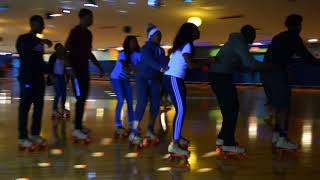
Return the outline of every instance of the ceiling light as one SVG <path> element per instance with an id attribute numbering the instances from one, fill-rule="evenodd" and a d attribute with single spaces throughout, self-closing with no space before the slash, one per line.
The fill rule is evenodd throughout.
<path id="1" fill-rule="evenodd" d="M 197 17 L 190 17 L 187 22 L 192 23 L 199 27 L 202 23 L 202 22 L 201 18 Z"/>
<path id="2" fill-rule="evenodd" d="M 256 42 L 251 45 L 256 46 L 261 46 L 266 45 L 260 42 Z"/>
<path id="3" fill-rule="evenodd" d="M 137 2 L 131 2 L 133 1 L 129 2 L 128 3 L 128 4 L 133 5 L 137 4 L 135 3 Z"/>
<path id="4" fill-rule="evenodd" d="M 314 43 L 319 42 L 319 39 L 309 39 L 308 42 L 310 43 Z"/>
<path id="5" fill-rule="evenodd" d="M 120 10 L 117 12 L 122 13 L 128 13 L 128 11 L 124 10 Z"/>

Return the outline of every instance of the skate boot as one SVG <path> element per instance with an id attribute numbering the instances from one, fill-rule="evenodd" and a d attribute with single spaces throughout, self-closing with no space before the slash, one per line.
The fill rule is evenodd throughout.
<path id="1" fill-rule="evenodd" d="M 90 137 L 81 130 L 77 129 L 73 130 L 72 134 L 73 138 L 73 142 L 76 143 L 82 142 L 80 143 L 88 144 L 92 141 Z"/>
<path id="2" fill-rule="evenodd" d="M 62 115 L 59 111 L 55 110 L 52 111 L 52 116 L 51 114 L 52 118 L 58 118 L 62 116 Z"/>
<path id="3" fill-rule="evenodd" d="M 285 153 L 292 153 L 295 157 L 297 154 L 297 152 L 299 148 L 299 145 L 292 142 L 286 137 L 279 137 L 276 143 L 275 144 L 276 151 L 278 156 L 277 157 L 278 161 L 279 160 L 283 158 Z"/>
<path id="4" fill-rule="evenodd" d="M 217 138 L 216 141 L 216 150 L 215 151 L 219 153 L 222 152 L 222 148 L 224 141 L 223 139 Z"/>
<path id="5" fill-rule="evenodd" d="M 190 166 L 189 161 L 188 163 L 188 159 L 190 156 L 190 151 L 184 149 L 180 147 L 179 143 L 177 142 L 171 142 L 169 146 L 168 147 L 168 151 L 170 155 L 170 160 L 174 163 L 173 166 L 179 168 L 189 168 Z"/>
<path id="6" fill-rule="evenodd" d="M 31 152 L 35 151 L 35 147 L 32 142 L 33 141 L 31 141 L 28 139 L 19 139 L 18 142 L 18 148 L 20 151 L 29 150 L 27 151 Z"/>
<path id="7" fill-rule="evenodd" d="M 276 149 L 276 144 L 280 136 L 280 134 L 281 133 L 277 132 L 274 131 L 272 135 L 272 151 L 275 152 L 277 148 Z"/>
<path id="8" fill-rule="evenodd" d="M 114 136 L 117 140 L 118 138 L 123 139 L 128 137 L 128 130 L 126 130 L 123 126 L 119 126 L 117 127 L 116 128 L 116 129 L 114 133 Z"/>
<path id="9" fill-rule="evenodd" d="M 66 109 L 63 109 L 62 112 L 63 117 L 70 117 L 70 111 Z"/>
<path id="10" fill-rule="evenodd" d="M 47 140 L 40 136 L 30 136 L 30 140 L 32 141 L 36 148 L 36 149 L 41 150 L 43 150 L 47 148 L 48 144 L 47 145 Z"/>
<path id="11" fill-rule="evenodd" d="M 161 141 L 160 140 L 151 130 L 148 130 L 146 136 L 143 140 L 143 144 L 144 146 L 148 146 L 150 144 L 157 144 Z"/>
<path id="12" fill-rule="evenodd" d="M 227 146 L 223 145 L 222 147 L 223 157 L 225 160 L 230 158 L 234 157 L 238 159 L 242 159 L 246 158 L 246 153 L 245 148 L 241 147 L 240 146 L 236 144 L 237 145 L 231 146 Z"/>
<path id="13" fill-rule="evenodd" d="M 143 148 L 143 140 L 139 135 L 134 133 L 130 133 L 128 140 L 129 140 L 129 145 L 137 149 L 142 148 Z"/>
<path id="14" fill-rule="evenodd" d="M 182 136 L 181 136 L 179 140 L 180 147 L 181 147 L 186 150 L 187 150 L 190 145 L 190 140 L 189 140 L 186 138 Z"/>
<path id="15" fill-rule="evenodd" d="M 88 135 L 92 133 L 91 129 L 88 128 L 83 126 L 81 130 L 83 133 Z"/>

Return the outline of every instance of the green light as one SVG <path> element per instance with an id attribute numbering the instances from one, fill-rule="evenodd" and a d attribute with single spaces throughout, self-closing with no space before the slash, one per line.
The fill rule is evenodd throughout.
<path id="1" fill-rule="evenodd" d="M 220 48 L 216 49 L 214 49 L 210 51 L 209 55 L 212 57 L 215 57 L 218 53 L 220 50 Z"/>

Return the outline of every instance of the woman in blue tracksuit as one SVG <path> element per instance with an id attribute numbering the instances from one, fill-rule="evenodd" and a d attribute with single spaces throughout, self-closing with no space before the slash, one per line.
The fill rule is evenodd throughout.
<path id="1" fill-rule="evenodd" d="M 168 152 L 175 155 L 180 156 L 188 156 L 190 152 L 181 146 L 187 147 L 189 144 L 189 140 L 181 136 L 181 131 L 186 111 L 186 89 L 184 79 L 186 72 L 187 68 L 200 68 L 201 66 L 210 64 L 213 60 L 192 61 L 193 47 L 193 41 L 200 38 L 200 32 L 197 26 L 191 23 L 184 23 L 181 27 L 176 36 L 173 44 L 172 55 L 168 65 L 170 69 L 164 73 L 163 79 L 163 83 L 166 90 L 169 94 L 176 111 L 173 124 L 173 130 L 172 141 L 168 148 Z"/>
<path id="2" fill-rule="evenodd" d="M 121 118 L 121 112 L 125 99 L 127 103 L 128 119 L 128 126 L 131 127 L 134 119 L 133 103 L 132 90 L 129 79 L 130 79 L 130 73 L 133 69 L 133 65 L 140 61 L 140 48 L 136 36 L 127 36 L 123 42 L 123 46 L 124 50 L 119 53 L 118 58 L 116 65 L 110 75 L 111 82 L 114 90 L 117 96 L 117 104 L 115 114 L 115 125 L 116 127 L 115 134 L 120 136 L 127 135 L 127 130 L 123 126 Z"/>
<path id="3" fill-rule="evenodd" d="M 138 134 L 139 123 L 142 119 L 146 108 L 147 103 L 148 95 L 150 96 L 150 110 L 151 114 L 148 125 L 148 129 L 146 137 L 152 140 L 159 140 L 154 133 L 154 123 L 158 115 L 159 110 L 160 106 L 160 81 L 161 73 L 166 71 L 168 68 L 161 62 L 165 62 L 165 55 L 164 51 L 160 46 L 162 36 L 160 31 L 158 30 L 156 26 L 149 24 L 147 31 L 148 35 L 146 44 L 142 47 L 141 54 L 141 60 L 136 65 L 136 82 L 137 102 L 135 114 L 135 120 L 133 124 L 129 138 L 129 142 L 136 145 L 141 145 L 142 139 Z"/>

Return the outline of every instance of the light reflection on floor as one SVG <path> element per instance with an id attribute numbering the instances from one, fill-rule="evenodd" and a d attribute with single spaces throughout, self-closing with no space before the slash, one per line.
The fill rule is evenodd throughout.
<path id="1" fill-rule="evenodd" d="M 51 120 L 52 94 L 46 96 L 42 135 L 48 139 L 49 147 L 47 151 L 33 153 L 16 151 L 16 123 L 19 98 L 11 90 L 0 91 L 0 139 L 8 141 L 0 145 L 0 179 L 16 179 L 24 177 L 31 179 L 83 179 L 122 179 L 129 176 L 133 179 L 168 179 L 168 175 L 173 179 L 232 179 L 283 179 L 284 175 L 288 179 L 304 178 L 305 174 L 309 174 L 308 180 L 319 177 L 318 168 L 320 161 L 319 143 L 314 143 L 320 136 L 319 115 L 317 110 L 320 104 L 320 91 L 295 91 L 293 102 L 293 114 L 290 126 L 291 132 L 289 133 L 292 139 L 301 143 L 302 153 L 298 160 L 291 159 L 282 161 L 273 161 L 270 146 L 271 129 L 262 122 L 267 113 L 264 106 L 264 97 L 261 88 L 239 88 L 240 111 L 237 129 L 237 139 L 240 143 L 248 148 L 248 159 L 240 161 L 235 160 L 223 161 L 215 150 L 214 142 L 222 124 L 222 117 L 215 98 L 205 98 L 211 96 L 210 89 L 203 86 L 199 87 L 191 85 L 188 86 L 189 97 L 187 102 L 188 110 L 182 133 L 191 140 L 191 155 L 189 159 L 191 166 L 190 171 L 178 171 L 170 167 L 167 151 L 167 146 L 171 140 L 172 123 L 175 112 L 174 108 L 160 113 L 156 129 L 161 129 L 162 134 L 161 143 L 157 146 L 151 146 L 141 151 L 137 151 L 129 148 L 127 140 L 113 139 L 114 118 L 116 99 L 109 83 L 102 92 L 106 97 L 94 98 L 90 97 L 86 105 L 85 122 L 86 126 L 93 130 L 93 143 L 89 145 L 73 144 L 70 138 L 73 116 L 67 121 Z M 73 112 L 75 99 L 69 96 L 65 106 Z M 127 120 L 126 108 L 120 113 L 125 124 Z M 147 112 L 141 126 L 145 128 L 149 117 Z M 91 92 L 95 93 L 96 83 Z M 309 104 L 307 108 L 302 104 Z"/>

